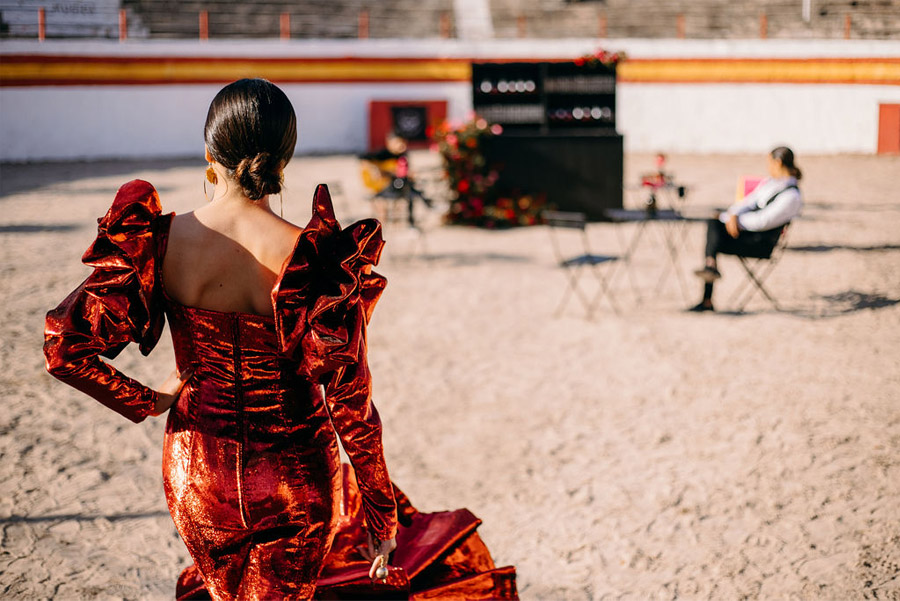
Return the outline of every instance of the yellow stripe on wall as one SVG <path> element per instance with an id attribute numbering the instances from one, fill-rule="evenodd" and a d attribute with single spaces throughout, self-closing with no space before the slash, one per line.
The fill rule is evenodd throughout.
<path id="1" fill-rule="evenodd" d="M 855 83 L 900 85 L 900 59 L 858 60 L 811 59 L 783 60 L 741 60 L 737 59 L 705 60 L 639 60 L 623 62 L 618 68 L 618 77 L 625 82 L 667 83 L 683 82 L 710 83 L 743 82 L 828 83 Z"/>
<path id="2" fill-rule="evenodd" d="M 468 59 L 313 59 L 139 58 L 134 59 L 37 56 L 13 56 L 0 60 L 0 86 L 202 83 L 222 83 L 245 77 L 264 77 L 277 82 L 462 82 L 471 80 L 471 65 Z M 818 59 L 637 59 L 624 62 L 618 66 L 619 81 L 631 83 L 816 83 L 900 85 L 900 58 L 844 60 L 822 58 Z"/>
<path id="3" fill-rule="evenodd" d="M 470 63 L 461 61 L 348 60 L 328 61 L 306 60 L 225 60 L 221 59 L 203 60 L 188 60 L 144 59 L 136 61 L 57 61 L 46 59 L 17 62 L 0 61 L 0 83 L 9 85 L 13 82 L 39 84 L 43 81 L 52 82 L 139 83 L 143 81 L 159 83 L 202 82 L 226 82 L 245 77 L 262 77 L 277 81 L 467 81 L 472 77 Z"/>

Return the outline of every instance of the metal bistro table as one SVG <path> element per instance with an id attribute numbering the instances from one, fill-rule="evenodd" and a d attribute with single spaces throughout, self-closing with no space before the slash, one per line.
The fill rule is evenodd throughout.
<path id="1" fill-rule="evenodd" d="M 679 248 L 684 244 L 684 233 L 683 226 L 688 223 L 706 221 L 705 217 L 685 215 L 673 209 L 654 210 L 606 209 L 605 216 L 614 223 L 636 223 L 637 227 L 626 244 L 620 227 L 615 229 L 620 245 L 625 248 L 621 261 L 628 270 L 629 281 L 638 304 L 643 300 L 635 282 L 631 260 L 642 239 L 647 237 L 643 235 L 649 224 L 657 224 L 669 261 L 664 264 L 656 283 L 655 293 L 659 293 L 669 274 L 670 270 L 674 270 L 685 302 L 689 302 L 689 295 L 684 277 L 679 264 Z"/>

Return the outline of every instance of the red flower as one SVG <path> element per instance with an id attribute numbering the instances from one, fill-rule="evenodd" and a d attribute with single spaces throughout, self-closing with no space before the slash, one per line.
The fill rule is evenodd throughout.
<path id="1" fill-rule="evenodd" d="M 582 57 L 574 59 L 575 64 L 579 66 L 583 66 L 585 64 L 586 60 Z"/>
<path id="2" fill-rule="evenodd" d="M 464 193 L 466 192 L 470 189 L 470 185 L 468 181 L 466 180 L 462 180 L 458 183 L 457 188 L 457 189 L 460 193 Z"/>

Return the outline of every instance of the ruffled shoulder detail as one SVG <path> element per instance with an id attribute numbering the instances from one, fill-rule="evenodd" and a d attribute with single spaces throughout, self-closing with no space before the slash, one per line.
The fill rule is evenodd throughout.
<path id="1" fill-rule="evenodd" d="M 160 288 L 157 280 L 159 256 L 155 238 L 156 223 L 161 214 L 161 205 L 157 192 L 149 182 L 134 180 L 120 187 L 112 205 L 104 217 L 98 219 L 98 234 L 96 239 L 83 255 L 82 262 L 94 268 L 94 273 L 84 282 L 84 291 L 101 301 L 97 306 L 104 309 L 88 317 L 93 333 L 115 344 L 103 355 L 114 357 L 130 340 L 139 343 L 141 352 L 147 355 L 159 340 L 164 324 L 164 313 L 159 300 Z"/>
<path id="2" fill-rule="evenodd" d="M 336 218 L 327 186 L 319 184 L 314 195 L 312 218 L 298 238 L 294 251 L 272 293 L 276 329 L 281 353 L 299 362 L 298 373 L 318 382 L 325 375 L 344 365 L 354 364 L 365 350 L 365 329 L 375 305 L 386 285 L 386 278 L 369 270 L 378 262 L 384 244 L 379 221 L 372 219 L 361 220 L 342 230 Z"/>

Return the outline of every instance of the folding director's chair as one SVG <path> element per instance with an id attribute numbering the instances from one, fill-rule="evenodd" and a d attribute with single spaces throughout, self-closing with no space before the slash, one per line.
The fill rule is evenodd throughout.
<path id="1" fill-rule="evenodd" d="M 782 310 L 773 296 L 765 287 L 764 282 L 774 269 L 783 256 L 787 243 L 789 224 L 785 224 L 771 253 L 768 257 L 756 257 L 736 255 L 746 273 L 747 278 L 742 285 L 738 287 L 729 300 L 729 305 L 736 301 L 740 300 L 736 306 L 736 311 L 741 312 L 757 291 L 761 292 L 777 311 Z"/>
<path id="2" fill-rule="evenodd" d="M 559 316 L 573 294 L 579 299 L 586 311 L 586 317 L 590 319 L 602 296 L 606 296 L 614 312 L 618 313 L 609 284 L 611 274 L 606 270 L 598 269 L 602 264 L 619 260 L 614 256 L 592 254 L 586 229 L 587 219 L 585 213 L 575 212 L 545 211 L 542 216 L 549 229 L 549 233 L 555 257 L 558 263 L 564 270 L 568 285 L 554 315 Z M 579 236 L 568 236 L 580 240 L 580 253 L 573 256 L 567 256 L 562 243 L 562 229 L 578 232 Z M 585 292 L 580 284 L 580 279 L 586 271 L 592 272 L 599 285 L 597 292 L 592 296 Z M 567 246 L 577 246 L 571 243 Z"/>

